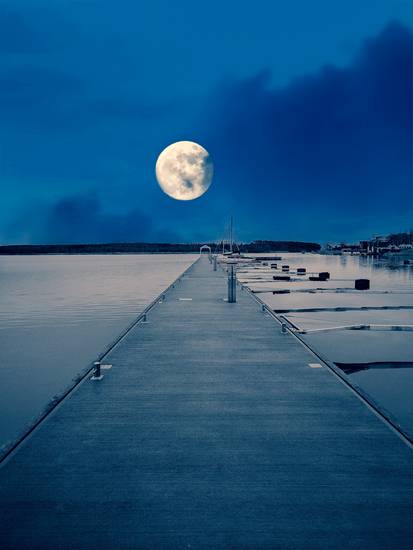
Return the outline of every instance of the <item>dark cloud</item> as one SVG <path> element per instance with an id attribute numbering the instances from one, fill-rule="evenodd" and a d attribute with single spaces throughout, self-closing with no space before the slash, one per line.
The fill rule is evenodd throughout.
<path id="1" fill-rule="evenodd" d="M 271 89 L 270 75 L 266 73 L 222 87 L 214 97 L 203 136 L 213 152 L 216 164 L 224 174 L 234 204 L 247 214 L 253 215 L 252 204 L 271 219 L 273 228 L 280 229 L 280 222 L 286 222 L 291 233 L 292 217 L 296 218 L 301 230 L 327 234 L 338 221 L 347 222 L 347 234 L 357 234 L 357 228 L 350 227 L 351 223 L 364 217 L 375 217 L 377 229 L 386 225 L 383 216 L 399 216 L 405 220 L 412 210 L 412 34 L 407 28 L 395 23 L 385 28 L 375 39 L 368 42 L 351 65 L 344 69 L 328 66 L 317 73 L 296 80 L 283 89 Z M 299 221 L 303 216 L 307 221 L 307 229 Z"/>
<path id="2" fill-rule="evenodd" d="M 106 118 L 110 118 L 129 121 L 150 120 L 162 116 L 167 116 L 176 107 L 170 103 L 155 103 L 151 101 L 141 99 L 124 97 L 110 98 L 101 98 L 97 97 L 85 102 L 84 109 L 91 118 L 95 118 L 95 122 Z"/>
<path id="3" fill-rule="evenodd" d="M 68 97 L 72 97 L 82 91 L 83 84 L 78 78 L 57 70 L 38 67 L 21 64 L 17 66 L 12 66 L 8 65 L 0 65 L 0 95 L 1 101 L 0 105 L 2 112 L 7 113 L 14 109 L 18 110 L 24 108 L 29 108 L 34 110 L 43 109 L 43 115 L 51 102 L 55 103 L 64 101 Z"/>
<path id="4" fill-rule="evenodd" d="M 14 122 L 25 122 L 26 126 L 30 125 L 37 115 L 47 127 L 47 109 L 56 104 L 64 104 L 68 97 L 72 97 L 82 91 L 83 83 L 80 78 L 68 73 L 63 68 L 47 66 L 47 55 L 38 55 L 49 53 L 56 44 L 50 31 L 50 21 L 47 30 L 38 26 L 28 14 L 24 16 L 7 5 L 1 5 L 0 16 L 0 111 L 3 122 L 9 118 Z"/>
<path id="5" fill-rule="evenodd" d="M 148 217 L 138 210 L 134 209 L 123 215 L 109 214 L 102 211 L 100 202 L 96 194 L 84 195 L 86 196 L 71 197 L 61 200 L 53 207 L 45 221 L 45 237 L 51 236 L 51 242 L 85 242 L 127 241 L 146 240 L 151 229 L 151 223 Z"/>
<path id="6" fill-rule="evenodd" d="M 109 122 L 126 120 L 132 123 L 167 115 L 175 108 L 171 101 L 157 102 L 142 97 L 138 90 L 123 83 L 110 82 L 109 74 L 102 73 L 102 68 L 88 67 L 86 59 L 82 59 L 80 52 L 76 48 L 76 30 L 61 17 L 59 10 L 55 11 L 49 6 L 42 5 L 39 10 L 31 9 L 30 4 L 16 9 L 7 5 L 0 5 L 0 114 L 3 125 L 8 125 L 7 131 L 24 128 L 39 130 L 46 136 L 50 131 L 62 134 Z M 104 50 L 101 61 L 106 57 L 106 70 L 114 66 L 118 54 L 109 50 L 114 59 L 107 57 L 108 51 Z M 129 75 L 122 75 L 127 80 Z M 103 79 L 105 86 L 100 85 Z"/>
<path id="7" fill-rule="evenodd" d="M 149 218 L 137 208 L 131 210 L 124 214 L 113 214 L 107 213 L 102 210 L 100 199 L 96 193 L 88 193 L 88 194 L 73 196 L 61 199 L 49 207 L 42 205 L 26 213 L 8 228 L 8 237 L 15 242 L 19 242 L 23 239 L 32 243 L 82 243 L 147 241 L 149 236 L 155 237 L 156 233 Z"/>
<path id="8" fill-rule="evenodd" d="M 12 10 L 8 7 L 2 5 L 2 10 L 0 13 L 0 54 L 15 54 L 32 53 L 39 48 L 42 49 L 41 44 L 41 38 L 26 21 L 22 15 Z"/>
<path id="9" fill-rule="evenodd" d="M 42 56 L 51 52 L 60 51 L 73 44 L 74 33 L 73 28 L 62 15 L 57 3 L 33 2 L 0 0 L 0 56 L 4 57 L 27 58 L 33 59 L 37 56 Z"/>
<path id="10" fill-rule="evenodd" d="M 150 121 L 158 117 L 168 116 L 176 107 L 169 103 L 156 103 L 152 101 L 120 94 L 116 97 L 102 97 L 95 91 L 88 89 L 87 85 L 80 77 L 57 69 L 19 62 L 14 64 L 4 63 L 0 62 L 0 112 L 4 121 L 27 128 L 38 128 L 44 132 L 57 131 L 61 134 L 94 126 L 98 127 L 105 123 L 126 122 L 131 125 L 141 121 Z"/>

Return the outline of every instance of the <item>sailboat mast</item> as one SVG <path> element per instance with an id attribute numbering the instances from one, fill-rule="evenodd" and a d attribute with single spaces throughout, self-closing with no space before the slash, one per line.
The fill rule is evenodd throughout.
<path id="1" fill-rule="evenodd" d="M 230 253 L 234 252 L 233 251 L 233 218 L 231 215 L 230 222 Z"/>

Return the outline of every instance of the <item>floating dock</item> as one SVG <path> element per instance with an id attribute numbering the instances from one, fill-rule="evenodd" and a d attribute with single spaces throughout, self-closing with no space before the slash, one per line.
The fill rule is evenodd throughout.
<path id="1" fill-rule="evenodd" d="M 146 322 L 138 322 L 104 360 L 113 365 L 99 381 L 88 377 L 71 392 L 3 462 L 0 472 L 0 548 L 5 549 L 188 549 L 324 549 L 338 548 L 371 549 L 411 549 L 413 537 L 413 449 L 291 333 L 283 333 L 278 322 L 263 310 L 251 294 L 238 288 L 237 303 L 226 303 L 226 274 L 202 256 L 147 314 Z"/>

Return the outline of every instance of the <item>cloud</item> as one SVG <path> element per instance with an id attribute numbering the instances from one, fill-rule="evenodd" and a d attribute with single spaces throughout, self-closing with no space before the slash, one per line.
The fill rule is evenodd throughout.
<path id="1" fill-rule="evenodd" d="M 327 66 L 315 74 L 299 78 L 283 89 L 271 89 L 269 74 L 264 72 L 251 78 L 222 86 L 211 100 L 203 136 L 227 182 L 228 192 L 234 197 L 233 202 L 244 214 L 254 215 L 251 204 L 271 221 L 269 227 L 279 230 L 284 222 L 290 235 L 295 232 L 290 229 L 301 227 L 300 231 L 326 235 L 336 222 L 347 222 L 347 233 L 357 234 L 357 229 L 349 226 L 356 220 L 372 218 L 378 228 L 385 226 L 384 216 L 400 216 L 401 225 L 412 212 L 412 34 L 408 29 L 397 23 L 389 24 L 376 38 L 367 42 L 349 67 L 343 68 Z"/>
<path id="2" fill-rule="evenodd" d="M 43 4 L 40 10 L 34 9 L 29 3 L 18 8 L 1 4 L 0 19 L 0 111 L 2 126 L 7 126 L 7 131 L 26 129 L 41 131 L 45 138 L 51 132 L 58 132 L 62 135 L 92 126 L 99 127 L 105 122 L 127 121 L 131 124 L 167 115 L 175 107 L 170 101 L 158 102 L 143 98 L 136 86 L 129 83 L 130 74 L 120 74 L 120 83 L 110 81 L 110 76 L 103 71 L 119 60 L 119 52 L 110 48 L 110 43 L 101 53 L 101 57 L 93 58 L 82 50 L 82 36 L 56 6 Z"/>
<path id="3" fill-rule="evenodd" d="M 50 102 L 60 102 L 81 92 L 83 87 L 82 82 L 78 78 L 57 70 L 25 65 L 12 66 L 8 65 L 0 65 L 0 95 L 1 101 L 0 106 L 3 114 L 11 113 L 15 117 L 15 113 L 10 110 L 30 109 L 35 113 L 39 108 L 43 110 L 43 115 L 50 107 Z M 26 122 L 29 122 L 26 117 Z"/>
<path id="4" fill-rule="evenodd" d="M 0 55 L 31 53 L 39 47 L 40 38 L 37 34 L 20 14 L 3 5 L 0 15 Z"/>
<path id="5" fill-rule="evenodd" d="M 75 36 L 72 25 L 69 24 L 56 2 L 35 2 L 20 0 L 18 2 L 10 0 L 1 0 L 0 21 L 0 55 L 4 58 L 20 58 L 33 59 L 52 52 L 61 51 L 74 43 Z"/>
<path id="6" fill-rule="evenodd" d="M 10 241 L 17 242 L 44 243 L 82 243 L 146 241 L 149 236 L 156 236 L 156 233 L 148 216 L 135 208 L 124 214 L 111 214 L 103 211 L 99 197 L 96 193 L 88 193 L 84 194 L 66 197 L 49 206 L 45 205 L 39 205 L 34 209 L 27 211 L 9 226 L 6 236 Z"/>

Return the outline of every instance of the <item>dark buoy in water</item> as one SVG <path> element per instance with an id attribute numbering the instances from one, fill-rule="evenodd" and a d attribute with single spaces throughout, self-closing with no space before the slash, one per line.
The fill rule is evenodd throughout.
<path id="1" fill-rule="evenodd" d="M 370 287 L 370 280 L 368 279 L 359 279 L 355 280 L 355 289 L 358 290 L 368 290 Z"/>

